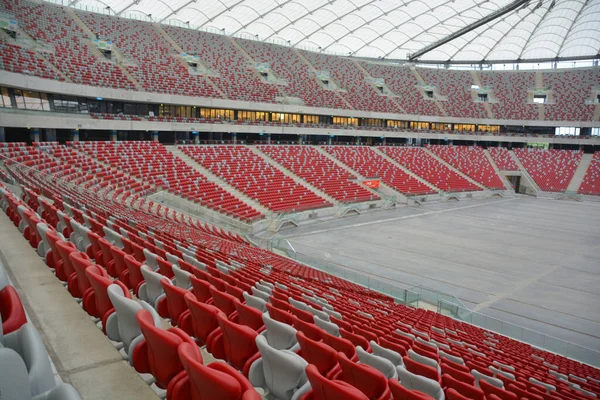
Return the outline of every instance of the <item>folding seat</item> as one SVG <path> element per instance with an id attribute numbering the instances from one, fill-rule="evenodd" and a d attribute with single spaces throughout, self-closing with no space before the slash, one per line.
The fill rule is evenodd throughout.
<path id="1" fill-rule="evenodd" d="M 141 310 L 135 315 L 144 339 L 135 346 L 131 355 L 132 364 L 137 371 L 141 373 L 151 373 L 156 379 L 156 384 L 159 388 L 166 389 L 171 381 L 183 368 L 177 353 L 177 347 L 183 343 L 189 343 L 194 346 L 197 346 L 192 339 L 184 332 L 177 328 L 171 328 L 164 330 L 159 327 L 155 326 L 155 320 L 152 314 L 146 310 Z"/>
<path id="2" fill-rule="evenodd" d="M 103 326 L 106 334 L 110 340 L 117 342 L 123 343 L 123 349 L 126 355 L 130 355 L 135 347 L 143 337 L 136 318 L 137 312 L 143 309 L 149 311 L 153 318 L 155 326 L 160 326 L 161 322 L 160 318 L 156 312 L 149 304 L 142 300 L 138 302 L 131 299 L 128 290 L 124 290 L 122 285 L 112 284 L 107 289 L 107 293 L 115 312 L 110 314 Z"/>
<path id="3" fill-rule="evenodd" d="M 400 366 L 404 367 L 404 365 L 401 354 L 394 350 L 383 346 L 381 346 L 374 342 L 369 342 L 372 350 L 372 354 L 386 359 L 390 361 L 394 366 Z"/>
<path id="4" fill-rule="evenodd" d="M 314 324 L 306 322 L 296 317 L 295 317 L 294 321 L 293 326 L 296 330 L 302 332 L 309 338 L 316 341 L 320 341 L 324 332 L 323 330 Z"/>
<path id="5" fill-rule="evenodd" d="M 210 284 L 208 281 L 199 279 L 194 275 L 190 276 L 190 280 L 192 287 L 192 291 L 198 300 L 199 301 L 209 304 L 213 303 L 212 295 L 210 291 Z"/>
<path id="6" fill-rule="evenodd" d="M 166 307 L 171 324 L 171 325 L 180 327 L 185 332 L 191 335 L 192 333 L 192 327 L 187 305 L 185 300 L 185 296 L 188 292 L 188 291 L 174 285 L 167 279 L 162 279 L 160 282 L 165 294 Z"/>
<path id="7" fill-rule="evenodd" d="M 155 308 L 161 317 L 166 318 L 168 317 L 168 309 L 163 287 L 161 281 L 169 279 L 160 274 L 151 270 L 147 265 L 143 265 L 140 270 L 144 279 L 144 283 L 140 285 L 138 292 L 138 296 L 140 299 L 145 301 Z"/>
<path id="8" fill-rule="evenodd" d="M 249 381 L 233 368 L 224 363 L 214 362 L 205 366 L 199 350 L 196 346 L 185 343 L 179 346 L 178 351 L 179 359 L 185 370 L 186 376 L 178 375 L 176 383 L 169 386 L 167 397 L 173 400 L 185 400 L 189 399 L 208 400 L 261 400 L 260 396 L 254 389 Z"/>
<path id="9" fill-rule="evenodd" d="M 306 368 L 306 374 L 310 384 L 310 390 L 300 397 L 302 400 L 327 400 L 334 399 L 357 400 L 367 400 L 368 398 L 358 389 L 343 381 L 333 380 L 323 376 L 315 365 L 308 365 Z M 306 390 L 307 386 L 305 385 L 301 390 Z"/>
<path id="10" fill-rule="evenodd" d="M 272 296 L 265 302 L 270 302 L 273 306 L 285 311 L 289 311 L 290 309 L 289 303 L 286 301 L 281 300 L 274 296 Z"/>
<path id="11" fill-rule="evenodd" d="M 255 339 L 258 333 L 247 326 L 241 325 L 231 321 L 222 314 L 217 314 L 217 321 L 221 329 L 223 337 L 223 344 L 226 361 L 230 363 L 235 368 L 243 372 L 244 376 L 248 376 L 250 366 L 258 354 L 258 350 L 256 346 Z"/>
<path id="12" fill-rule="evenodd" d="M 175 280 L 174 281 L 175 285 L 183 289 L 187 290 L 191 288 L 191 284 L 190 279 L 192 275 L 191 273 L 182 269 L 176 265 L 173 265 L 172 268 Z"/>
<path id="13" fill-rule="evenodd" d="M 243 296 L 247 306 L 252 307 L 258 310 L 262 313 L 267 312 L 266 303 L 263 299 L 251 295 L 244 291 Z"/>
<path id="14" fill-rule="evenodd" d="M 127 268 L 123 273 L 120 279 L 126 286 L 132 290 L 135 295 L 139 297 L 139 290 L 141 286 L 145 283 L 145 279 L 141 271 L 143 264 L 136 259 L 131 255 L 129 254 L 125 256 L 124 261 Z"/>
<path id="15" fill-rule="evenodd" d="M 26 371 L 26 376 L 28 376 L 30 393 L 35 396 L 48 391 L 54 388 L 56 384 L 49 357 L 42 339 L 32 323 L 25 323 L 17 329 L 8 333 L 4 331 L 4 337 L 0 336 L 0 350 L 3 346 L 6 348 L 15 351 L 21 358 L 25 365 Z M 0 375 L 9 372 L 5 368 Z"/>
<path id="16" fill-rule="evenodd" d="M 387 377 L 377 369 L 365 363 L 356 363 L 350 360 L 342 353 L 338 353 L 338 361 L 341 369 L 341 373 L 338 379 L 342 380 L 357 388 L 362 392 L 370 399 L 387 399 L 391 396 L 387 381 Z M 392 365 L 392 370 L 394 369 Z"/>
<path id="17" fill-rule="evenodd" d="M 416 390 L 412 390 L 408 389 L 401 384 L 397 379 L 389 379 L 388 383 L 393 400 L 429 400 L 434 398 L 427 394 Z"/>
<path id="18" fill-rule="evenodd" d="M 402 367 L 397 367 L 398 378 L 402 385 L 404 387 L 409 390 L 416 390 L 426 394 L 437 400 L 443 400 L 445 396 L 441 386 L 438 381 L 433 380 L 421 375 L 413 373 Z"/>
<path id="19" fill-rule="evenodd" d="M 338 375 L 340 371 L 337 358 L 337 352 L 325 343 L 312 340 L 307 337 L 301 332 L 297 332 L 296 336 L 300 347 L 300 351 L 299 353 L 308 363 L 316 366 L 320 373 L 324 375 L 327 379 L 332 379 Z"/>
<path id="20" fill-rule="evenodd" d="M 481 379 L 477 382 L 482 390 L 488 398 L 492 394 L 503 400 L 518 400 L 518 396 L 514 393 L 503 389 L 494 385 L 493 385 L 486 380 Z"/>
<path id="21" fill-rule="evenodd" d="M 343 338 L 347 339 L 352 342 L 355 346 L 361 346 L 364 350 L 369 351 L 371 351 L 371 349 L 368 341 L 362 336 L 348 331 L 341 327 L 340 332 L 340 333 Z"/>
<path id="22" fill-rule="evenodd" d="M 441 374 L 441 368 L 438 363 L 436 359 L 431 358 L 428 356 L 424 356 L 414 351 L 415 346 L 412 347 L 414 348 L 407 351 L 408 357 L 417 362 L 431 367 L 435 369 L 438 373 L 439 374 Z M 436 357 L 433 354 L 432 357 Z"/>
<path id="23" fill-rule="evenodd" d="M 472 384 L 465 383 L 458 380 L 447 374 L 442 375 L 442 385 L 445 390 L 451 388 L 455 390 L 462 395 L 474 400 L 485 400 L 485 393 L 481 389 L 476 387 Z"/>
<path id="24" fill-rule="evenodd" d="M 84 307 L 91 316 L 101 319 L 103 332 L 106 334 L 106 323 L 111 314 L 115 312 L 111 301 L 108 295 L 108 287 L 112 285 L 118 285 L 129 298 L 130 296 L 128 289 L 122 282 L 116 281 L 112 281 L 105 275 L 99 274 L 97 269 L 93 268 L 87 268 L 85 272 L 92 289 L 92 294 L 88 295 L 87 302 L 93 302 L 93 304 L 88 304 L 84 303 Z"/>
<path id="25" fill-rule="evenodd" d="M 264 329 L 264 323 L 262 317 L 262 312 L 254 308 L 242 303 L 237 299 L 234 300 L 234 305 L 237 312 L 237 322 L 243 325 L 248 326 L 259 333 Z"/>
<path id="26" fill-rule="evenodd" d="M 543 399 L 545 398 L 540 395 L 535 394 L 531 392 L 520 388 L 515 384 L 510 384 L 508 385 L 507 390 L 515 394 L 516 394 L 519 399 L 525 398 L 531 400 L 545 400 Z"/>
<path id="27" fill-rule="evenodd" d="M 35 395 L 32 394 L 32 390 L 28 381 L 28 372 L 24 361 L 20 355 L 12 349 L 0 347 L 0 371 L 3 371 L 0 375 L 0 391 L 4 397 L 8 399 L 31 400 L 81 400 L 79 393 L 71 385 L 65 384 L 53 384 L 52 388 L 45 392 Z"/>
<path id="28" fill-rule="evenodd" d="M 265 336 L 259 335 L 256 338 L 256 343 L 261 357 L 252 363 L 249 372 L 249 379 L 252 384 L 257 387 L 267 387 L 276 398 L 284 400 L 290 400 L 299 389 L 307 383 L 305 369 L 308 364 L 302 357 L 292 351 L 277 349 L 271 346 Z"/>
<path id="29" fill-rule="evenodd" d="M 47 237 L 47 232 L 54 230 L 44 223 L 37 223 L 36 227 L 38 234 L 41 240 L 39 243 L 37 250 L 39 256 L 43 258 L 45 262 L 50 268 L 54 269 L 54 259 L 52 253 L 52 248 Z"/>
<path id="30" fill-rule="evenodd" d="M 115 278 L 119 278 L 115 271 L 115 263 L 112 256 L 111 249 L 112 245 L 105 239 L 100 237 L 97 240 L 99 246 L 101 250 L 99 253 L 94 253 L 96 263 L 100 265 L 106 269 L 109 275 Z"/>
<path id="31" fill-rule="evenodd" d="M 299 345 L 297 341 L 297 331 L 291 325 L 275 320 L 267 313 L 263 313 L 262 318 L 265 326 L 265 330 L 259 334 L 267 339 L 267 343 L 272 347 L 278 350 L 288 350 L 295 351 L 299 349 Z"/>
<path id="32" fill-rule="evenodd" d="M 2 325 L 2 332 L 6 335 L 11 333 L 17 330 L 27 323 L 27 319 L 26 314 L 19 296 L 17 292 L 13 286 L 7 284 L 4 288 L 0 290 L 0 314 Z M 0 264 L 0 269 L 2 268 Z"/>
<path id="33" fill-rule="evenodd" d="M 396 367 L 391 361 L 386 358 L 364 351 L 361 347 L 357 346 L 356 351 L 358 357 L 358 361 L 363 364 L 369 365 L 369 366 L 374 368 L 380 372 L 388 379 L 392 378 L 397 379 L 397 374 Z"/>
<path id="34" fill-rule="evenodd" d="M 214 306 L 199 301 L 190 293 L 185 294 L 185 300 L 190 313 L 193 335 L 198 342 L 205 345 L 208 352 L 212 354 L 216 358 L 225 358 L 222 343 L 215 346 L 212 345 L 217 343 L 217 337 L 221 335 L 221 331 L 216 317 L 221 311 Z"/>
<path id="35" fill-rule="evenodd" d="M 323 342 L 338 352 L 345 353 L 346 357 L 355 362 L 358 360 L 356 348 L 349 340 L 340 337 L 334 336 L 324 331 L 320 333 L 320 337 Z"/>
<path id="36" fill-rule="evenodd" d="M 471 372 L 475 379 L 475 384 L 477 387 L 481 387 L 480 385 L 481 381 L 485 381 L 490 384 L 498 388 L 503 388 L 503 382 L 500 380 L 484 374 L 474 369 Z"/>

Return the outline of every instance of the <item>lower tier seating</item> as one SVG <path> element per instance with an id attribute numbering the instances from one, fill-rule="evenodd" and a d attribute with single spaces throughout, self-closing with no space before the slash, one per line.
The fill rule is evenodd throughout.
<path id="1" fill-rule="evenodd" d="M 554 150 L 517 149 L 513 150 L 529 174 L 534 180 L 541 190 L 551 192 L 562 192 L 566 190 L 580 162 L 583 155 L 583 151 Z"/>

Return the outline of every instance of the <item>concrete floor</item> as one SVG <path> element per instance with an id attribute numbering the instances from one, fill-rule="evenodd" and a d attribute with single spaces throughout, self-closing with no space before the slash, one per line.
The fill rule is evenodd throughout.
<path id="1" fill-rule="evenodd" d="M 284 232 L 277 236 L 288 238 L 295 250 L 351 267 L 382 278 L 404 288 L 416 285 L 422 285 L 454 294 L 470 308 L 493 317 L 596 350 L 600 348 L 600 203 L 561 201 L 518 197 L 510 199 L 473 200 L 403 208 L 314 224 Z"/>

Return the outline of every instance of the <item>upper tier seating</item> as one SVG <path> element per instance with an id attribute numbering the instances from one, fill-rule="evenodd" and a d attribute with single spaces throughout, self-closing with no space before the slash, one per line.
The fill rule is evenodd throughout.
<path id="1" fill-rule="evenodd" d="M 296 212 L 311 209 L 331 206 L 331 204 L 304 187 L 300 185 L 244 146 L 186 146 L 181 148 L 185 153 L 239 190 L 257 201 L 272 211 L 281 212 Z"/>
<path id="2" fill-rule="evenodd" d="M 126 77 L 118 67 L 104 59 L 100 53 L 96 51 L 90 43 L 90 39 L 71 17 L 64 8 L 46 3 L 42 4 L 36 4 L 23 1 L 17 4 L 17 17 L 22 24 L 24 30 L 30 35 L 42 42 L 54 47 L 54 52 L 47 54 L 47 58 L 60 70 L 75 83 L 87 85 L 128 89 L 135 89 L 135 85 Z"/>
<path id="3" fill-rule="evenodd" d="M 466 71 L 426 68 L 422 68 L 417 71 L 423 78 L 426 84 L 434 86 L 441 95 L 447 97 L 447 100 L 441 102 L 441 104 L 449 116 L 459 117 L 482 118 L 488 118 L 482 103 L 474 103 L 471 94 L 471 87 L 474 83 L 470 71 Z"/>
<path id="4" fill-rule="evenodd" d="M 578 193 L 588 195 L 600 195 L 600 152 L 595 152 L 591 161 L 585 174 L 582 182 L 579 188 Z"/>
<path id="5" fill-rule="evenodd" d="M 500 171 L 518 171 L 519 167 L 518 166 L 507 149 L 503 147 L 492 147 L 487 149 L 488 150 L 493 160 L 497 166 Z"/>
<path id="6" fill-rule="evenodd" d="M 501 179 L 496 173 L 483 151 L 482 147 L 451 146 L 439 145 L 432 145 L 427 148 L 448 163 L 481 184 L 488 188 L 501 190 L 505 189 L 504 185 Z"/>
<path id="7" fill-rule="evenodd" d="M 437 187 L 447 192 L 453 192 L 474 191 L 479 190 L 479 188 L 437 160 L 429 154 L 423 148 L 411 147 L 390 147 L 386 146 L 381 148 L 387 155 L 416 174 L 420 176 Z"/>
<path id="8" fill-rule="evenodd" d="M 433 189 L 405 172 L 368 147 L 324 146 L 324 150 L 331 154 L 345 164 L 365 178 L 380 178 L 384 183 L 406 195 L 420 195 L 437 193 Z"/>
<path id="9" fill-rule="evenodd" d="M 230 99 L 255 102 L 274 103 L 278 92 L 276 85 L 262 83 L 257 72 L 253 70 L 253 66 L 248 61 L 226 36 L 213 34 L 171 26 L 165 26 L 164 29 L 180 46 L 188 54 L 198 55 L 201 62 L 218 74 L 219 77 L 209 77 Z"/>
<path id="10" fill-rule="evenodd" d="M 77 14 L 93 32 L 99 33 L 112 41 L 123 54 L 133 62 L 127 69 L 141 85 L 143 90 L 162 93 L 219 98 L 220 94 L 200 76 L 196 76 L 189 74 L 183 62 L 177 59 L 177 53 L 163 36 L 158 33 L 151 24 L 133 20 L 127 20 L 110 16 L 78 11 Z"/>
<path id="11" fill-rule="evenodd" d="M 268 63 L 272 72 L 279 78 L 286 81 L 288 84 L 281 89 L 288 96 L 300 98 L 308 106 L 316 107 L 339 108 L 347 108 L 347 105 L 333 92 L 329 90 L 325 90 L 317 80 L 316 76 L 311 72 L 305 62 L 291 49 L 281 46 L 253 41 L 235 39 L 256 62 Z"/>
<path id="12" fill-rule="evenodd" d="M 551 192 L 562 192 L 566 190 L 583 155 L 583 151 L 553 150 L 517 149 L 513 150 L 529 174 L 535 181 L 541 190 Z"/>
<path id="13" fill-rule="evenodd" d="M 544 116 L 545 120 L 560 121 L 564 120 L 585 121 L 591 121 L 594 114 L 595 104 L 586 104 L 586 102 L 596 97 L 596 91 L 600 83 L 600 76 L 595 69 L 583 69 L 579 70 L 574 70 L 567 74 L 562 71 L 544 72 L 544 86 L 553 90 L 553 104 L 546 104 L 544 107 L 545 112 Z M 593 98 L 591 95 L 593 91 Z"/>
<path id="14" fill-rule="evenodd" d="M 24 48 L 0 41 L 0 56 L 4 70 L 31 75 L 47 79 L 50 79 L 65 80 L 54 72 L 55 71 L 48 66 L 45 61 L 37 57 L 33 51 Z"/>
<path id="15" fill-rule="evenodd" d="M 195 202 L 212 209 L 243 220 L 251 220 L 259 217 L 260 213 L 233 196 L 215 184 L 207 180 L 207 178 L 178 158 L 174 157 L 165 147 L 154 142 L 120 142 L 116 144 L 108 142 L 79 142 L 76 147 L 102 162 L 115 167 L 137 178 L 180 196 L 190 201 Z"/>
<path id="16" fill-rule="evenodd" d="M 302 54 L 318 71 L 325 71 L 329 72 L 331 78 L 337 82 L 343 89 L 348 91 L 342 95 L 356 110 L 366 110 L 382 112 L 394 112 L 398 113 L 402 111 L 390 98 L 379 93 L 377 89 L 366 81 L 364 73 L 360 70 L 358 66 L 352 59 L 338 56 L 326 55 L 326 54 L 303 51 Z"/>
<path id="17" fill-rule="evenodd" d="M 347 389 L 345 393 L 356 393 L 357 398 L 370 389 L 360 375 L 349 377 L 346 372 L 364 370 L 371 378 L 377 374 L 371 367 L 389 377 L 390 372 L 382 372 L 383 363 L 370 364 L 364 356 L 372 352 L 394 362 L 402 387 L 425 392 L 442 399 L 442 392 L 457 391 L 468 398 L 467 394 L 496 393 L 508 398 L 539 395 L 554 399 L 591 398 L 600 394 L 600 370 L 512 339 L 425 309 L 409 307 L 396 303 L 394 299 L 240 241 L 236 242 L 220 236 L 203 235 L 203 241 L 181 229 L 188 226 L 166 216 L 132 209 L 112 200 L 101 199 L 85 192 L 76 191 L 56 180 L 45 180 L 36 174 L 30 174 L 8 163 L 9 174 L 27 188 L 21 200 L 0 186 L 0 204 L 16 226 L 34 212 L 28 208 L 39 203 L 41 194 L 54 200 L 54 206 L 62 209 L 81 224 L 87 220 L 91 225 L 118 230 L 122 251 L 150 264 L 149 252 L 157 253 L 168 251 L 182 267 L 209 286 L 209 298 L 200 299 L 193 289 L 187 294 L 220 307 L 229 307 L 221 302 L 234 287 L 263 297 L 272 320 L 281 322 L 286 319 L 293 324 L 287 330 L 302 329 L 295 334 L 300 344 L 300 356 L 315 363 L 308 373 L 316 369 L 326 381 Z M 142 341 L 133 341 L 129 348 L 136 370 L 154 374 L 158 384 L 167 388 L 167 399 L 189 398 L 189 394 L 180 397 L 174 394 L 187 387 L 185 381 L 198 379 L 187 365 L 185 357 L 177 357 L 172 351 L 182 349 L 168 333 L 176 333 L 189 355 L 195 344 L 185 331 L 173 327 L 167 331 L 152 328 Z M 261 354 L 249 345 L 234 353 L 237 344 L 232 341 L 233 334 L 219 325 L 209 336 L 206 349 L 216 358 L 229 361 L 234 367 L 223 365 L 228 376 L 194 385 L 197 395 L 213 397 L 226 380 L 241 383 L 242 390 L 222 398 L 238 399 L 242 392 L 253 390 L 242 375 L 248 375 L 248 364 L 259 362 Z M 247 337 L 255 337 L 258 333 L 248 326 L 241 326 L 242 317 L 233 311 L 226 325 L 237 329 Z M 278 336 L 268 323 L 265 336 L 271 347 L 280 339 L 281 350 L 293 347 L 293 341 Z M 353 346 L 360 346 L 366 351 L 356 350 L 363 366 L 354 366 L 336 351 L 348 352 Z M 318 319 L 337 325 L 342 339 L 324 332 Z M 143 341 L 153 341 L 153 355 L 160 357 L 151 362 L 143 357 Z M 316 386 L 297 388 L 298 392 L 316 395 L 323 388 Z M 164 280 L 170 279 L 165 268 L 160 266 L 155 273 Z M 182 263 L 185 257 L 203 262 L 202 266 Z M 195 354 L 195 371 L 201 370 L 202 357 Z M 490 388 L 484 380 L 496 383 L 500 388 Z M 160 360 L 161 347 L 170 357 Z M 18 206 L 30 211 L 21 217 Z M 383 394 L 387 389 L 379 378 Z M 179 304 L 166 304 L 171 310 Z M 135 248 L 146 249 L 142 255 Z M 165 301 L 179 301 L 175 296 Z M 48 210 L 47 217 L 57 210 Z M 323 341 L 314 340 L 321 334 Z M 264 323 L 271 320 L 263 315 Z M 226 322 L 221 315 L 219 324 Z M 154 325 L 160 323 L 153 317 Z"/>
<path id="18" fill-rule="evenodd" d="M 539 114 L 537 104 L 528 103 L 528 90 L 535 88 L 535 72 L 524 72 L 508 71 L 503 73 L 493 72 L 483 72 L 479 73 L 482 85 L 493 89 L 494 93 L 498 100 L 498 103 L 489 103 L 495 118 L 504 119 L 527 120 L 535 120 L 539 119 Z"/>
<path id="19" fill-rule="evenodd" d="M 260 149 L 280 164 L 316 187 L 320 189 L 337 200 L 343 202 L 353 202 L 375 200 L 380 198 L 374 194 L 352 181 L 355 177 L 327 157 L 319 152 L 316 148 L 307 146 L 260 146 Z"/>

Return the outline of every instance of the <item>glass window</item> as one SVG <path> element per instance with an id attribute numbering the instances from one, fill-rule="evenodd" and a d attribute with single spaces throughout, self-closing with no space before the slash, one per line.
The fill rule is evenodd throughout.
<path id="1" fill-rule="evenodd" d="M 557 127 L 555 130 L 555 135 L 560 136 L 579 136 L 580 132 L 580 128 L 572 127 Z"/>
<path id="2" fill-rule="evenodd" d="M 451 124 L 437 123 L 432 123 L 431 125 L 431 129 L 441 131 L 450 131 L 451 129 Z"/>
<path id="3" fill-rule="evenodd" d="M 73 97 L 58 95 L 54 95 L 53 98 L 54 110 L 57 112 L 79 112 L 79 105 L 77 99 Z"/>
<path id="4" fill-rule="evenodd" d="M 430 123 L 428 122 L 421 122 L 411 121 L 410 124 L 410 128 L 413 129 L 421 130 L 425 130 L 430 128 Z"/>
<path id="5" fill-rule="evenodd" d="M 1 98 L 2 106 L 5 107 L 12 107 L 11 98 L 10 100 L 10 95 L 7 88 L 3 87 L 1 89 Z"/>
<path id="6" fill-rule="evenodd" d="M 305 115 L 303 117 L 303 122 L 306 124 L 319 124 L 319 116 Z"/>
<path id="7" fill-rule="evenodd" d="M 409 125 L 408 121 L 402 121 L 392 120 L 388 120 L 387 122 L 387 126 L 390 127 L 405 128 L 405 129 L 409 127 Z"/>
<path id="8" fill-rule="evenodd" d="M 49 102 L 48 95 L 45 93 L 41 93 L 41 100 L 42 110 L 45 111 L 51 111 L 50 100 Z"/>
<path id="9" fill-rule="evenodd" d="M 592 128 L 591 133 L 592 136 L 600 136 L 600 128 Z"/>

